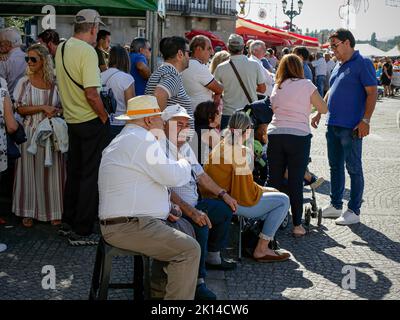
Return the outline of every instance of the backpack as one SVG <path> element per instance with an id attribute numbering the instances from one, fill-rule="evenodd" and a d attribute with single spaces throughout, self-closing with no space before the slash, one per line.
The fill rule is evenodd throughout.
<path id="1" fill-rule="evenodd" d="M 108 82 L 113 76 L 121 71 L 118 70 L 110 76 L 109 77 L 102 86 L 100 93 L 100 96 L 102 100 L 104 106 L 108 114 L 113 114 L 116 112 L 117 106 L 117 102 L 113 93 L 112 89 L 107 87 Z"/>

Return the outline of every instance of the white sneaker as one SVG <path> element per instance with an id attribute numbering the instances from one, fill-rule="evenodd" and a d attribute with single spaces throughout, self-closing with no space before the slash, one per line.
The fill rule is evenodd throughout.
<path id="1" fill-rule="evenodd" d="M 341 209 L 337 209 L 331 205 L 330 205 L 326 207 L 322 210 L 322 217 L 325 218 L 338 218 L 342 215 L 342 211 Z"/>
<path id="2" fill-rule="evenodd" d="M 348 209 L 339 217 L 339 218 L 335 220 L 335 223 L 338 225 L 344 226 L 349 225 L 360 223 L 360 219 L 359 215 L 356 215 L 352 210 Z"/>

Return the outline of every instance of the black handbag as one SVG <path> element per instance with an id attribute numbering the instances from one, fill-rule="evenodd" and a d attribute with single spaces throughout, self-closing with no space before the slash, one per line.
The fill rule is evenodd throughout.
<path id="1" fill-rule="evenodd" d="M 19 122 L 18 124 L 18 128 L 15 132 L 11 134 L 7 134 L 7 157 L 10 159 L 17 159 L 22 156 L 21 155 L 19 148 L 17 146 L 27 141 L 27 139 L 25 131 L 23 127 Z"/>

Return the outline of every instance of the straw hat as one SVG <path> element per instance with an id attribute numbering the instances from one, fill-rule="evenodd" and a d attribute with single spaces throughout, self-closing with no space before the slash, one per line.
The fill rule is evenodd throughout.
<path id="1" fill-rule="evenodd" d="M 131 120 L 138 119 L 146 117 L 154 116 L 164 114 L 161 111 L 156 98 L 154 96 L 146 95 L 141 96 L 137 96 L 128 100 L 127 109 L 126 114 L 118 116 L 114 119 L 121 120 Z"/>

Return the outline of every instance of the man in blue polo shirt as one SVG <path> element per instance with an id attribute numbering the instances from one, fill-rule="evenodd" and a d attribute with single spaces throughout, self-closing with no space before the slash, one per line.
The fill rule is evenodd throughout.
<path id="1" fill-rule="evenodd" d="M 362 166 L 362 139 L 370 134 L 370 120 L 374 111 L 377 97 L 377 83 L 374 66 L 370 60 L 361 56 L 359 52 L 355 50 L 355 38 L 349 30 L 339 29 L 330 36 L 330 45 L 339 62 L 332 72 L 330 80 L 330 89 L 326 97 L 328 101 L 327 131 L 326 135 L 328 151 L 328 156 L 331 174 L 331 204 L 323 210 L 323 218 L 337 218 L 335 222 L 339 225 L 350 225 L 360 222 L 360 211 L 364 187 L 364 180 Z M 345 164 L 351 180 L 351 191 L 347 210 L 342 213 L 343 199 L 345 187 Z M 321 115 L 317 114 L 312 120 L 312 127 L 317 128 Z"/>
<path id="2" fill-rule="evenodd" d="M 131 51 L 130 55 L 131 67 L 130 74 L 134 77 L 135 81 L 135 96 L 144 95 L 145 88 L 148 80 L 151 74 L 151 70 L 149 66 L 149 62 L 151 57 L 151 49 L 149 41 L 144 38 L 138 38 L 133 39 L 130 49 Z"/>

